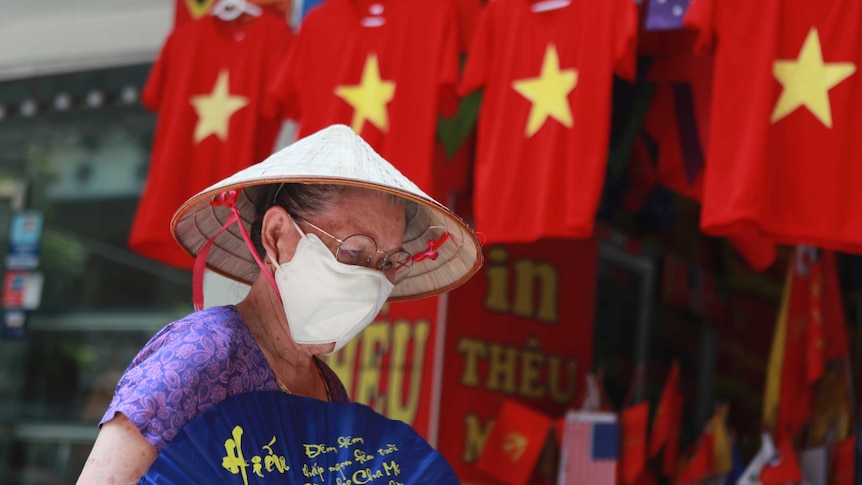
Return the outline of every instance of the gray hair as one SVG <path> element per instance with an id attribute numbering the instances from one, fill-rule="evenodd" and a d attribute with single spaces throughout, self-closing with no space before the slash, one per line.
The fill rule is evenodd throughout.
<path id="1" fill-rule="evenodd" d="M 267 210 L 276 205 L 283 207 L 292 218 L 303 219 L 307 217 L 323 213 L 329 210 L 347 187 L 343 185 L 331 184 L 282 183 L 257 186 L 245 189 L 250 199 L 254 201 L 255 217 L 251 227 L 250 236 L 258 254 L 262 259 L 265 255 L 261 237 L 263 218 Z M 394 204 L 400 204 L 404 206 L 407 221 L 411 220 L 418 210 L 418 205 L 413 201 L 388 193 L 371 189 L 357 188 L 385 198 Z"/>

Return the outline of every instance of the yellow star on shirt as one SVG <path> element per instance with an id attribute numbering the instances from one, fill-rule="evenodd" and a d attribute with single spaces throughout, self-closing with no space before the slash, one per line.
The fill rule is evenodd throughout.
<path id="1" fill-rule="evenodd" d="M 809 31 L 796 60 L 775 60 L 773 67 L 773 74 L 784 87 L 771 116 L 771 122 L 775 123 L 788 115 L 803 105 L 828 128 L 832 128 L 832 119 L 829 94 L 829 90 L 853 74 L 857 67 L 851 62 L 824 63 L 820 41 L 817 29 L 813 28 Z"/>
<path id="2" fill-rule="evenodd" d="M 198 143 L 213 133 L 221 140 L 226 140 L 228 136 L 228 130 L 230 118 L 234 113 L 249 104 L 248 98 L 243 96 L 231 96 L 229 92 L 229 74 L 227 70 L 221 70 L 211 93 L 192 96 L 190 100 L 198 116 L 198 121 L 195 128 L 194 141 Z"/>
<path id="3" fill-rule="evenodd" d="M 183 0 L 189 12 L 192 19 L 197 19 L 201 17 L 207 13 L 211 8 L 215 0 Z"/>
<path id="4" fill-rule="evenodd" d="M 366 59 L 359 85 L 340 85 L 335 88 L 335 94 L 343 99 L 354 108 L 351 126 L 355 132 L 360 133 L 366 120 L 373 124 L 383 131 L 388 131 L 388 119 L 387 104 L 393 99 L 396 87 L 395 81 L 386 81 L 381 79 L 377 55 L 371 52 Z"/>
<path id="5" fill-rule="evenodd" d="M 558 53 L 554 44 L 549 44 L 546 49 L 540 75 L 534 78 L 529 78 L 513 81 L 512 87 L 532 103 L 526 127 L 525 133 L 528 138 L 536 133 L 550 116 L 569 128 L 573 126 L 573 118 L 567 95 L 573 90 L 577 83 L 578 71 L 573 68 L 560 70 Z"/>

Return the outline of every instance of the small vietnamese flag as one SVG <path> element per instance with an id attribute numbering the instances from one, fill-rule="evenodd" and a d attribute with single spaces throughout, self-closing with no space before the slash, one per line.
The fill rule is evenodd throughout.
<path id="1" fill-rule="evenodd" d="M 855 458 L 856 436 L 852 435 L 836 443 L 834 449 L 834 459 L 830 476 L 829 485 L 853 485 L 855 482 Z"/>
<path id="2" fill-rule="evenodd" d="M 675 427 L 675 423 L 679 420 L 680 415 L 676 408 L 676 397 L 678 391 L 680 370 L 678 362 L 674 361 L 670 372 L 667 378 L 654 416 L 651 433 L 649 439 L 649 457 L 656 456 L 664 445 L 666 445 L 671 438 Z"/>
<path id="3" fill-rule="evenodd" d="M 797 483 L 802 481 L 802 472 L 795 451 L 789 438 L 782 439 L 778 447 L 778 453 L 776 457 L 769 461 L 760 473 L 760 481 L 762 485 L 784 485 L 788 483 Z"/>
<path id="4" fill-rule="evenodd" d="M 548 435 L 554 423 L 551 418 L 511 399 L 507 399 L 503 403 L 476 464 L 477 468 L 502 483 L 509 485 L 522 485 L 527 483 L 536 465 Z"/>
<path id="5" fill-rule="evenodd" d="M 714 446 L 712 433 L 704 432 L 699 438 L 694 451 L 677 478 L 676 483 L 681 484 L 686 484 L 705 479 L 713 474 L 714 466 Z"/>
<path id="6" fill-rule="evenodd" d="M 649 401 L 644 401 L 638 404 L 625 408 L 621 415 L 621 423 L 622 445 L 620 462 L 622 483 L 625 485 L 634 484 L 645 469 L 646 463 L 647 430 L 649 411 Z"/>

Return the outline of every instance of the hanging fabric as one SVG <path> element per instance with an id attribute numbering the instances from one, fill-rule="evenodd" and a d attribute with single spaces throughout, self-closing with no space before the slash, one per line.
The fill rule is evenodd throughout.
<path id="1" fill-rule="evenodd" d="M 234 21 L 244 14 L 255 16 L 259 16 L 262 12 L 261 7 L 244 0 L 219 0 L 212 9 L 212 14 L 222 20 L 227 22 Z"/>

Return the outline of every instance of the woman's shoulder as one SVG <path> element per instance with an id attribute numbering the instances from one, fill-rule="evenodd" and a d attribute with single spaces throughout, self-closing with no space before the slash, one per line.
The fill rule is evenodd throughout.
<path id="1" fill-rule="evenodd" d="M 178 340 L 192 342 L 205 338 L 226 344 L 235 341 L 237 337 L 245 336 L 249 332 L 240 314 L 234 306 L 228 305 L 208 308 L 194 312 L 165 326 L 154 338 L 162 336 L 172 340 Z"/>
<path id="2" fill-rule="evenodd" d="M 135 361 L 145 360 L 154 354 L 180 354 L 179 357 L 187 357 L 189 353 L 202 351 L 213 354 L 212 356 L 223 360 L 236 353 L 238 348 L 246 348 L 253 344 L 254 340 L 239 313 L 234 306 L 227 305 L 209 308 L 192 313 L 168 324 L 155 334 L 139 353 Z"/>

